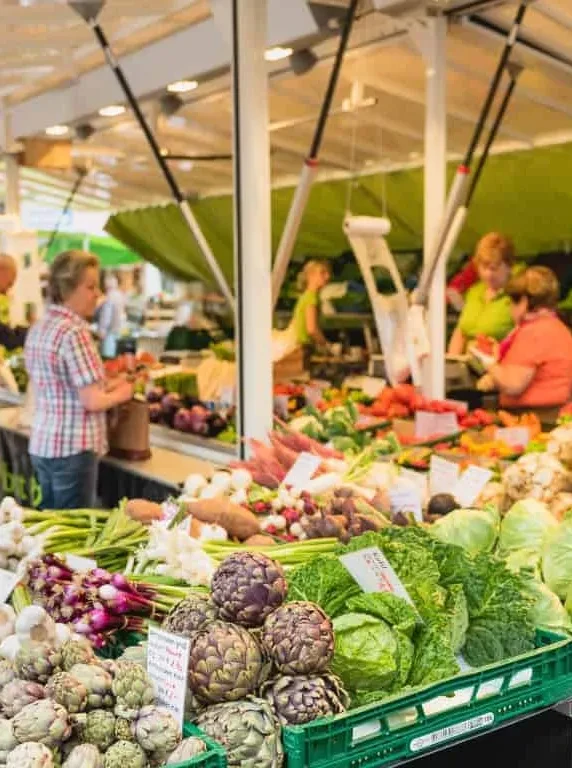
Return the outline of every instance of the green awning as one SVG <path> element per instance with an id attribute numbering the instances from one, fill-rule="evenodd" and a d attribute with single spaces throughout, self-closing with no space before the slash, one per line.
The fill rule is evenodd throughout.
<path id="1" fill-rule="evenodd" d="M 51 263 L 56 256 L 63 251 L 76 249 L 87 250 L 97 255 L 103 268 L 110 269 L 141 263 L 141 257 L 129 250 L 121 243 L 111 237 L 93 236 L 77 233 L 59 233 L 56 237 L 48 252 L 44 255 L 44 260 Z M 43 252 L 52 234 L 45 232 L 40 234 L 40 248 Z"/>
<path id="2" fill-rule="evenodd" d="M 481 234 L 496 229 L 512 236 L 519 253 L 524 256 L 560 248 L 572 242 L 572 143 L 490 156 L 459 243 L 459 250 L 469 251 Z M 123 212 L 110 217 L 105 228 L 108 232 L 143 258 L 176 277 L 185 280 L 200 279 L 212 286 L 212 277 L 177 207 L 172 204 Z M 392 231 L 388 239 L 393 250 L 422 249 L 423 215 L 423 169 L 398 171 L 388 174 L 384 184 L 381 176 L 366 176 L 352 183 L 351 210 L 354 215 L 381 215 L 384 185 L 388 215 L 392 221 Z M 296 247 L 295 256 L 335 256 L 349 248 L 342 230 L 342 224 L 350 189 L 350 181 L 316 183 L 312 191 Z M 232 198 L 228 196 L 201 200 L 192 204 L 193 210 L 229 282 L 233 285 L 233 221 Z M 277 248 L 294 189 L 275 189 L 272 194 L 272 231 L 274 253 Z M 451 163 L 448 174 L 451 179 L 455 169 Z"/>

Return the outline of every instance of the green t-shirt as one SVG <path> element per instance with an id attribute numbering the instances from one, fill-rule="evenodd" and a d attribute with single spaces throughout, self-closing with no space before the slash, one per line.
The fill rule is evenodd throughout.
<path id="1" fill-rule="evenodd" d="M 500 341 L 511 331 L 514 325 L 511 314 L 511 302 L 509 296 L 502 292 L 491 299 L 486 299 L 486 287 L 484 283 L 478 282 L 470 288 L 465 297 L 465 303 L 459 321 L 459 327 L 466 339 L 473 340 L 479 335 L 484 335 Z"/>
<path id="2" fill-rule="evenodd" d="M 296 335 L 296 339 L 299 344 L 307 344 L 311 342 L 311 338 L 308 332 L 306 320 L 306 311 L 308 307 L 318 306 L 318 293 L 315 291 L 307 290 L 299 298 L 294 309 L 292 324 L 295 330 Z"/>

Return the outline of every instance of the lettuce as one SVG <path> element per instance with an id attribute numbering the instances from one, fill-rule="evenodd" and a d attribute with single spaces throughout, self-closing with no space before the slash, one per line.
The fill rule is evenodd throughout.
<path id="1" fill-rule="evenodd" d="M 437 520 L 430 528 L 430 533 L 436 538 L 445 543 L 460 546 L 470 554 L 475 555 L 482 552 L 492 552 L 498 536 L 500 521 L 500 517 L 496 508 L 491 506 L 484 509 L 459 509 Z"/>
<path id="2" fill-rule="evenodd" d="M 527 593 L 533 599 L 533 604 L 530 610 L 530 619 L 536 627 L 547 629 L 556 632 L 572 634 L 572 621 L 566 609 L 562 604 L 558 596 L 553 592 L 544 584 L 538 581 L 531 580 L 528 584 L 526 589 Z"/>
<path id="3" fill-rule="evenodd" d="M 559 522 L 552 514 L 546 504 L 534 499 L 527 499 L 515 503 L 507 513 L 501 524 L 499 542 L 499 553 L 503 555 L 513 552 L 525 550 L 540 553 L 545 539 L 548 534 L 559 526 Z"/>
<path id="4" fill-rule="evenodd" d="M 319 555 L 306 563 L 292 570 L 288 575 L 288 601 L 307 601 L 317 603 L 332 619 L 344 612 L 349 598 L 362 595 L 362 590 L 336 555 Z"/>
<path id="5" fill-rule="evenodd" d="M 572 586 L 572 516 L 564 519 L 557 528 L 549 533 L 545 541 L 542 556 L 542 571 L 544 580 L 548 587 L 559 596 L 562 600 L 566 600 L 568 593 Z"/>

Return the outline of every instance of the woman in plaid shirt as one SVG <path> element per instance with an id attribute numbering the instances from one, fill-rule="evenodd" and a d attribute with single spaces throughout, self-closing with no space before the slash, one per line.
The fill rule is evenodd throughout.
<path id="1" fill-rule="evenodd" d="M 132 398 L 133 386 L 125 380 L 119 380 L 111 387 L 106 381 L 103 365 L 91 336 L 87 321 L 93 317 L 99 296 L 99 263 L 96 256 L 80 251 L 69 251 L 61 254 L 54 261 L 50 272 L 49 289 L 51 303 L 45 315 L 29 332 L 25 347 L 26 364 L 35 397 L 35 410 L 29 449 L 33 465 L 42 489 L 42 507 L 49 509 L 68 509 L 91 507 L 95 501 L 98 457 L 107 452 L 105 412 Z"/>

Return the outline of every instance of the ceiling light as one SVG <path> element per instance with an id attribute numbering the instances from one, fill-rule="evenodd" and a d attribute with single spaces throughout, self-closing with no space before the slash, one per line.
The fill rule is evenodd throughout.
<path id="1" fill-rule="evenodd" d="M 126 110 L 124 106 L 120 105 L 110 105 L 99 110 L 99 115 L 103 117 L 116 117 L 124 114 Z"/>
<path id="2" fill-rule="evenodd" d="M 177 94 L 190 92 L 198 88 L 199 83 L 195 80 L 182 80 L 171 83 L 167 86 L 167 90 L 169 93 L 173 93 Z"/>
<path id="3" fill-rule="evenodd" d="M 265 53 L 265 60 L 271 62 L 275 62 L 286 58 L 292 55 L 294 49 L 277 46 L 269 49 Z"/>
<path id="4" fill-rule="evenodd" d="M 49 136 L 55 137 L 64 136 L 69 132 L 68 126 L 64 125 L 54 125 L 46 128 L 45 133 Z"/>
<path id="5" fill-rule="evenodd" d="M 179 162 L 178 167 L 180 171 L 184 172 L 188 172 L 192 171 L 194 167 L 194 163 L 189 160 L 185 160 L 187 161 L 183 161 Z"/>

